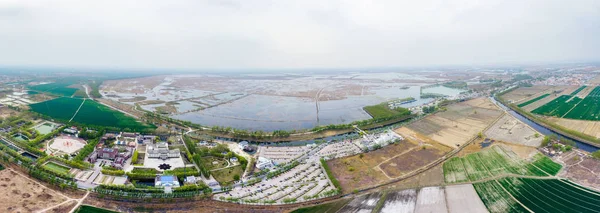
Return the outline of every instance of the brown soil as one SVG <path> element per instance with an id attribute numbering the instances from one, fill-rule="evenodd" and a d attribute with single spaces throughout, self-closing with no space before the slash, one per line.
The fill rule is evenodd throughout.
<path id="1" fill-rule="evenodd" d="M 56 192 L 42 186 L 38 183 L 30 180 L 20 174 L 9 169 L 0 171 L 0 211 L 5 212 L 32 212 L 41 210 L 61 203 L 67 200 L 67 198 Z"/>
<path id="2" fill-rule="evenodd" d="M 76 206 L 77 203 L 78 202 L 73 200 L 73 201 L 68 202 L 52 209 L 46 212 L 48 212 L 62 213 L 69 212 Z"/>
<path id="3" fill-rule="evenodd" d="M 399 177 L 410 172 L 429 164 L 444 155 L 444 152 L 430 148 L 424 146 L 423 148 L 419 148 L 410 152 L 394 158 L 379 166 L 387 175 L 393 178 Z"/>

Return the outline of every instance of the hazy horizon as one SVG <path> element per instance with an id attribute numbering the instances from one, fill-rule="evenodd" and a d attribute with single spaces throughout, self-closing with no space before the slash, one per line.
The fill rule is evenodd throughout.
<path id="1" fill-rule="evenodd" d="M 555 0 L 537 0 L 521 2 L 463 0 L 450 2 L 441 0 L 425 1 L 271 1 L 265 0 L 251 1 L 114 1 L 87 2 L 66 0 L 30 1 L 9 0 L 0 2 L 0 67 L 43 67 L 72 69 L 173 70 L 180 72 L 254 70 L 262 71 L 312 69 L 408 69 L 413 68 L 514 66 L 532 64 L 594 63 L 600 61 L 597 50 L 600 45 L 600 1 L 580 0 L 567 2 Z"/>

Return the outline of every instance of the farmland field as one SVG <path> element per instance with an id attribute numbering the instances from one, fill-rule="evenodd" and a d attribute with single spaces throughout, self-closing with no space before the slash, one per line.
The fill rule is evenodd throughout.
<path id="1" fill-rule="evenodd" d="M 86 205 L 81 205 L 76 211 L 75 209 L 75 213 L 116 213 L 116 212 L 105 209 L 95 207 Z"/>
<path id="2" fill-rule="evenodd" d="M 93 125 L 125 128 L 129 128 L 133 130 L 141 130 L 147 128 L 147 126 L 141 124 L 133 118 L 129 117 L 122 113 L 111 109 L 92 100 L 85 100 L 82 106 L 83 99 L 79 99 L 63 97 L 30 105 L 32 111 L 49 116 L 55 119 L 63 121 L 69 121 L 72 117 L 74 122 Z"/>
<path id="3" fill-rule="evenodd" d="M 488 210 L 489 212 L 494 213 L 524 213 L 528 211 L 514 200 L 512 199 L 510 195 L 503 190 L 502 186 L 495 181 L 486 181 L 488 182 L 477 183 L 473 184 L 474 188 Z"/>
<path id="4" fill-rule="evenodd" d="M 417 195 L 417 191 L 413 189 L 410 189 L 401 191 L 389 193 L 388 194 L 382 208 L 380 212 L 383 213 L 410 213 L 414 212 L 416 205 Z"/>
<path id="5" fill-rule="evenodd" d="M 523 107 L 535 102 L 544 98 L 550 95 L 551 94 L 546 94 L 542 95 L 528 101 L 524 102 L 520 104 L 518 104 L 518 107 Z"/>
<path id="6" fill-rule="evenodd" d="M 582 86 L 580 87 L 576 90 L 569 94 L 572 96 L 575 96 L 576 95 L 581 91 L 586 88 L 586 86 Z"/>
<path id="7" fill-rule="evenodd" d="M 408 114 L 409 112 L 407 109 L 403 108 L 390 109 L 387 104 L 388 103 L 384 103 L 380 104 L 371 106 L 366 106 L 362 108 L 370 115 L 374 118 L 380 118 L 393 116 L 398 114 L 402 114 L 404 113 Z"/>
<path id="8" fill-rule="evenodd" d="M 548 176 L 546 172 L 555 175 L 560 169 L 560 165 L 553 162 L 548 157 L 541 155 L 536 156 L 533 163 L 528 163 L 520 159 L 515 153 L 500 146 L 494 146 L 477 153 L 473 153 L 461 158 L 456 157 L 444 163 L 444 178 L 447 183 L 457 183 L 466 181 L 464 177 L 468 177 L 469 180 L 474 181 L 505 174 L 512 174 L 534 176 Z M 465 169 L 460 169 L 460 162 Z"/>
<path id="9" fill-rule="evenodd" d="M 49 162 L 44 165 L 44 167 L 47 169 L 53 171 L 57 173 L 64 174 L 69 174 L 70 168 L 60 165 L 57 164 L 52 162 Z"/>
<path id="10" fill-rule="evenodd" d="M 552 175 L 556 175 L 560 170 L 563 166 L 559 164 L 554 162 L 549 158 L 541 154 L 537 154 L 534 158 L 535 161 L 532 163 L 538 168 L 539 168 Z"/>
<path id="11" fill-rule="evenodd" d="M 67 120 L 71 119 L 83 101 L 82 99 L 78 99 L 63 97 L 55 99 L 30 105 L 31 110 L 38 113 L 49 116 L 56 119 L 63 120 Z"/>
<path id="12" fill-rule="evenodd" d="M 600 193 L 595 193 L 570 184 L 557 179 L 550 179 L 546 180 L 521 178 L 503 178 L 498 182 L 517 200 L 528 208 L 535 212 L 600 212 Z"/>
<path id="13" fill-rule="evenodd" d="M 350 202 L 341 209 L 340 208 L 339 212 L 372 212 L 375 208 L 377 204 L 382 197 L 383 193 L 379 192 L 380 193 L 374 193 L 358 197 L 357 197 Z"/>
<path id="14" fill-rule="evenodd" d="M 29 89 L 38 92 L 50 93 L 51 94 L 61 96 L 72 96 L 78 89 L 68 87 L 73 84 L 67 83 L 51 83 L 47 84 L 44 84 L 32 86 L 29 87 Z"/>
<path id="15" fill-rule="evenodd" d="M 80 123 L 88 123 L 93 125 L 104 126 L 109 126 L 133 129 L 140 130 L 148 127 L 141 124 L 131 117 L 129 117 L 122 113 L 118 111 L 113 110 L 108 107 L 91 100 L 86 100 L 82 107 L 74 118 L 73 121 Z"/>
<path id="16" fill-rule="evenodd" d="M 576 96 L 570 95 L 563 95 L 532 111 L 534 113 L 543 115 L 574 119 L 581 120 L 590 120 L 595 121 L 600 120 L 600 87 L 595 87 L 586 97 L 582 99 Z"/>
<path id="17" fill-rule="evenodd" d="M 461 185 L 445 186 L 446 198 L 449 212 L 452 213 L 475 212 L 487 212 L 486 208 L 484 204 L 479 197 L 474 188 L 471 184 L 465 184 Z"/>
<path id="18" fill-rule="evenodd" d="M 461 158 L 457 157 L 453 157 L 447 161 L 443 164 L 444 176 L 445 182 L 448 183 L 454 183 L 465 182 L 469 180 L 466 174 L 466 172 L 462 162 Z"/>
<path id="19" fill-rule="evenodd" d="M 319 205 L 315 206 L 301 208 L 293 211 L 290 213 L 335 213 L 337 212 L 349 202 L 351 200 L 341 200 L 333 202 Z"/>
<path id="20" fill-rule="evenodd" d="M 420 190 L 418 194 L 417 199 L 415 213 L 436 212 L 447 212 L 445 191 L 444 188 L 438 187 L 425 187 Z"/>
<path id="21" fill-rule="evenodd" d="M 582 99 L 573 96 L 567 95 L 563 95 L 542 106 L 532 111 L 533 113 L 538 114 L 550 116 L 562 117 L 563 116 L 576 106 Z"/>
<path id="22" fill-rule="evenodd" d="M 399 129 L 402 130 L 407 128 L 412 131 L 419 133 L 449 147 L 454 148 L 467 142 L 476 136 L 499 117 L 504 114 L 486 98 L 479 98 L 447 106 L 447 111 L 439 112 L 412 123 L 405 127 Z"/>

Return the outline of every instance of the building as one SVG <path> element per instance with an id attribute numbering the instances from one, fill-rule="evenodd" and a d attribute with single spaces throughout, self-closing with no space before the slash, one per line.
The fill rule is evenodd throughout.
<path id="1" fill-rule="evenodd" d="M 63 132 L 74 135 L 78 133 L 78 131 L 76 127 L 72 127 L 68 128 L 65 128 L 63 131 Z"/>
<path id="2" fill-rule="evenodd" d="M 116 158 L 118 154 L 118 150 L 117 149 L 109 148 L 100 148 L 102 149 L 98 150 L 97 151 L 98 158 L 110 160 L 112 160 Z"/>
<path id="3" fill-rule="evenodd" d="M 258 162 L 256 163 L 256 167 L 261 170 L 266 169 L 267 169 L 271 168 L 275 166 L 275 164 L 271 159 L 263 157 L 258 157 Z"/>
<path id="4" fill-rule="evenodd" d="M 238 162 L 238 158 L 236 157 L 231 157 L 229 160 L 231 163 Z"/>
<path id="5" fill-rule="evenodd" d="M 138 134 L 137 133 L 123 132 L 121 133 L 121 137 L 136 138 Z"/>
<path id="6" fill-rule="evenodd" d="M 147 146 L 146 155 L 148 155 L 148 158 L 158 158 L 164 160 L 168 159 L 169 158 L 176 158 L 180 157 L 180 150 L 178 149 L 169 150 L 168 146 L 166 142 L 158 142 L 160 143 L 152 144 L 148 144 Z"/>
<path id="7" fill-rule="evenodd" d="M 157 175 L 157 177 L 155 179 L 155 187 L 170 187 L 175 188 L 180 186 L 176 176 L 168 175 Z"/>
<path id="8" fill-rule="evenodd" d="M 185 183 L 192 184 L 196 184 L 197 182 L 197 178 L 194 176 L 189 176 L 185 178 Z"/>
<path id="9" fill-rule="evenodd" d="M 138 144 L 150 144 L 154 143 L 154 138 L 155 140 L 156 136 L 150 135 L 139 135 L 141 136 L 137 136 L 137 140 Z"/>
<path id="10" fill-rule="evenodd" d="M 239 143 L 238 144 L 239 149 L 243 150 L 245 148 L 248 146 L 249 146 L 249 142 L 247 141 L 243 141 Z"/>

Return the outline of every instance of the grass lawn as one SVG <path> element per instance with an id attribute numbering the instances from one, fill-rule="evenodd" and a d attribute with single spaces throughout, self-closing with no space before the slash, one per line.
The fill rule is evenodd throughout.
<path id="1" fill-rule="evenodd" d="M 399 114 L 408 112 L 407 111 L 407 109 L 403 108 L 390 109 L 387 104 L 388 103 L 381 103 L 381 104 L 370 106 L 366 106 L 362 108 L 370 115 L 374 118 L 381 118 L 388 117 Z"/>
<path id="2" fill-rule="evenodd" d="M 48 163 L 44 165 L 45 168 L 49 170 L 53 171 L 57 173 L 68 174 L 70 170 L 70 168 L 60 165 L 57 164 L 52 162 L 48 162 Z"/>
<path id="3" fill-rule="evenodd" d="M 211 173 L 215 179 L 216 180 L 222 185 L 228 185 L 228 184 L 233 182 L 234 181 L 233 177 L 237 174 L 241 177 L 244 171 L 244 168 L 240 165 L 232 167 L 225 169 L 223 169 L 215 171 L 211 171 Z"/>
<path id="4" fill-rule="evenodd" d="M 85 205 L 81 205 L 75 212 L 76 213 L 116 213 L 116 212 L 105 209 L 94 207 Z"/>
<path id="5" fill-rule="evenodd" d="M 348 203 L 352 200 L 350 199 L 346 199 L 344 200 L 340 200 L 335 202 L 318 205 L 316 206 L 306 207 L 294 210 L 292 213 L 334 213 L 338 211 Z"/>
<path id="6" fill-rule="evenodd" d="M 206 157 L 202 158 L 202 166 L 207 169 L 210 170 L 227 167 L 226 166 L 229 164 L 224 159 L 212 157 Z M 212 163 L 216 161 L 219 163 L 215 164 L 214 164 Z"/>

